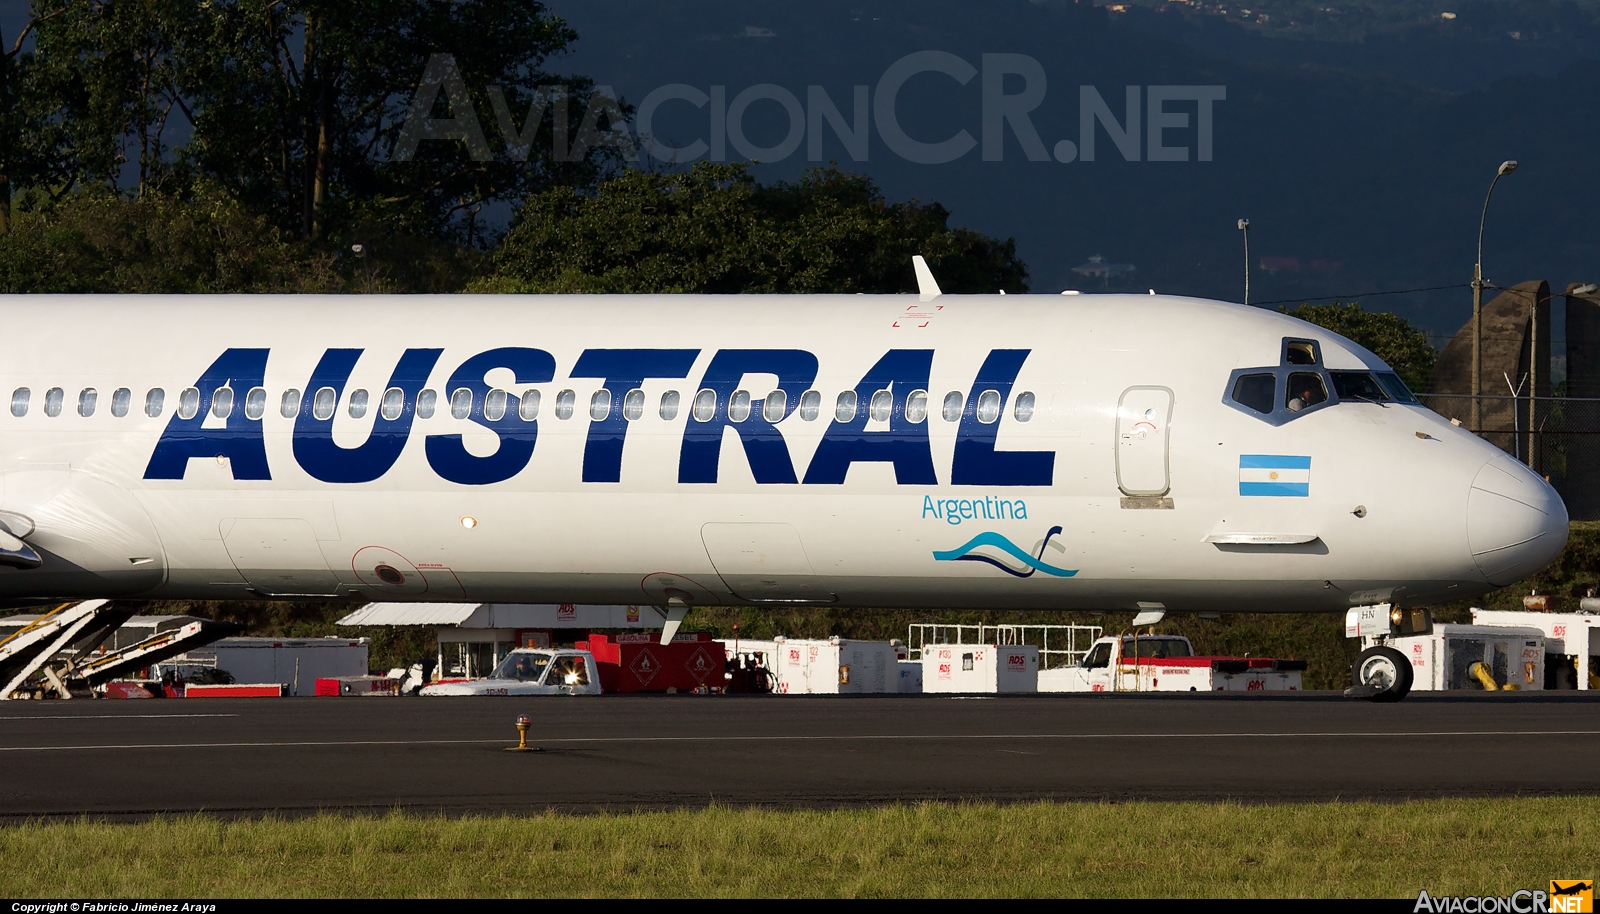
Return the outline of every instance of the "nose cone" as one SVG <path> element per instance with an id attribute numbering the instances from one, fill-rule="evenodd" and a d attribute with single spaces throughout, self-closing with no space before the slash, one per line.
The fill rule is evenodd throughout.
<path id="1" fill-rule="evenodd" d="M 1525 466 L 1506 456 L 1497 456 L 1481 468 L 1470 488 L 1468 510 L 1468 540 L 1475 560 L 1488 581 L 1497 586 L 1506 586 L 1542 569 L 1559 555 L 1567 540 L 1568 514 L 1559 496 L 1547 482 Z"/>

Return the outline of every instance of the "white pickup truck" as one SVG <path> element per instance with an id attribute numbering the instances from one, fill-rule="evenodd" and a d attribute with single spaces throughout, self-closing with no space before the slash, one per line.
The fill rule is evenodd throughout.
<path id="1" fill-rule="evenodd" d="M 1041 692 L 1190 691 L 1296 691 L 1302 688 L 1302 672 L 1306 667 L 1305 661 L 1209 656 L 1197 656 L 1188 638 L 1174 635 L 1122 636 L 1098 638 L 1079 665 L 1039 671 L 1037 689 Z"/>
<path id="2" fill-rule="evenodd" d="M 602 690 L 596 660 L 589 651 L 565 650 L 516 649 L 511 651 L 487 679 L 459 679 L 441 680 L 426 686 L 418 693 L 423 696 L 519 696 L 542 695 L 600 695 Z"/>

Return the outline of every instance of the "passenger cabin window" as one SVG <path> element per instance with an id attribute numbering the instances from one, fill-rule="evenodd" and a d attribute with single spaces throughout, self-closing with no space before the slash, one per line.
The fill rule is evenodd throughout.
<path id="1" fill-rule="evenodd" d="M 380 414 L 386 421 L 395 421 L 403 414 L 405 395 L 403 389 L 396 387 L 391 387 L 384 392 L 380 408 Z"/>
<path id="2" fill-rule="evenodd" d="M 147 393 L 144 410 L 146 417 L 157 418 L 163 413 L 165 394 L 163 388 L 152 388 Z"/>
<path id="3" fill-rule="evenodd" d="M 671 421 L 675 419 L 679 411 L 681 399 L 680 393 L 674 389 L 663 393 L 660 401 L 658 413 L 663 420 Z"/>
<path id="4" fill-rule="evenodd" d="M 944 397 L 942 409 L 942 418 L 948 422 L 956 422 L 960 420 L 965 404 L 965 395 L 958 391 L 950 391 Z"/>
<path id="5" fill-rule="evenodd" d="M 541 394 L 539 390 L 530 388 L 524 391 L 519 399 L 518 413 L 521 420 L 527 422 L 532 422 L 537 419 L 541 402 Z"/>
<path id="6" fill-rule="evenodd" d="M 843 422 L 850 422 L 856 417 L 858 398 L 854 390 L 840 393 L 836 401 L 835 416 L 836 421 Z"/>
<path id="7" fill-rule="evenodd" d="M 267 402 L 267 391 L 261 387 L 254 387 L 247 392 L 245 406 L 245 416 L 251 420 L 260 420 L 264 415 Z"/>
<path id="8" fill-rule="evenodd" d="M 1394 399 L 1399 402 L 1416 404 L 1421 403 L 1403 382 L 1398 375 L 1392 372 L 1379 372 L 1376 376 L 1380 383 L 1390 395 Z"/>
<path id="9" fill-rule="evenodd" d="M 452 417 L 456 419 L 465 419 L 470 416 L 473 402 L 473 392 L 467 388 L 458 388 L 452 393 L 450 401 L 450 409 Z"/>
<path id="10" fill-rule="evenodd" d="M 1291 411 L 1298 411 L 1306 409 L 1326 401 L 1327 393 L 1320 374 L 1309 372 L 1296 372 L 1289 375 L 1286 392 L 1287 408 Z"/>
<path id="11" fill-rule="evenodd" d="M 337 401 L 337 394 L 332 387 L 323 387 L 316 391 L 313 398 L 312 412 L 315 419 L 325 421 L 331 419 L 335 412 Z"/>
<path id="12" fill-rule="evenodd" d="M 355 389 L 349 396 L 347 408 L 348 415 L 353 419 L 363 419 L 367 413 L 370 399 L 369 392 L 364 389 Z"/>
<path id="13" fill-rule="evenodd" d="M 1392 399 L 1389 395 L 1379 384 L 1376 378 L 1369 372 L 1346 372 L 1334 371 L 1332 375 L 1335 394 L 1341 400 L 1367 401 L 1381 403 Z"/>
<path id="14" fill-rule="evenodd" d="M 15 417 L 25 416 L 29 408 L 31 393 L 30 389 L 26 387 L 20 387 L 14 390 L 11 400 L 11 414 Z"/>
<path id="15" fill-rule="evenodd" d="M 418 393 L 416 408 L 417 417 L 424 420 L 432 418 L 436 412 L 438 397 L 437 392 L 431 389 L 424 389 Z"/>
<path id="16" fill-rule="evenodd" d="M 783 419 L 787 411 L 787 393 L 782 390 L 775 390 L 768 393 L 763 402 L 762 411 L 763 418 L 770 423 L 777 423 Z"/>
<path id="17" fill-rule="evenodd" d="M 1276 377 L 1271 374 L 1253 374 L 1239 377 L 1235 385 L 1232 396 L 1233 400 L 1239 404 L 1260 413 L 1267 414 L 1273 412 L 1276 386 Z"/>
<path id="18" fill-rule="evenodd" d="M 1014 400 L 1014 417 L 1019 422 L 1025 422 L 1030 421 L 1034 414 L 1036 399 L 1034 392 L 1022 392 Z"/>
<path id="19" fill-rule="evenodd" d="M 119 418 L 125 417 L 129 412 L 132 394 L 128 388 L 118 388 L 113 392 L 111 410 L 113 416 Z"/>
<path id="20" fill-rule="evenodd" d="M 692 417 L 699 422 L 707 422 L 714 418 L 717 398 L 715 391 L 708 389 L 701 389 L 696 395 L 692 409 Z"/>
<path id="21" fill-rule="evenodd" d="M 488 421 L 498 421 L 504 418 L 507 409 L 508 393 L 502 389 L 496 388 L 490 390 L 486 396 L 484 406 L 484 418 Z"/>
<path id="22" fill-rule="evenodd" d="M 221 387 L 214 391 L 211 404 L 211 416 L 220 419 L 227 419 L 231 414 L 233 405 L 234 393 L 231 387 Z"/>
<path id="23" fill-rule="evenodd" d="M 913 424 L 923 423 L 927 417 L 927 404 L 928 396 L 926 391 L 920 390 L 915 390 L 908 395 L 905 405 L 904 414 L 907 421 Z"/>
<path id="24" fill-rule="evenodd" d="M 1291 365 L 1312 365 L 1317 364 L 1315 347 L 1312 342 L 1291 340 L 1286 343 L 1285 354 L 1285 361 Z"/>
<path id="25" fill-rule="evenodd" d="M 64 392 L 62 388 L 56 387 L 47 390 L 45 397 L 45 412 L 48 417 L 55 417 L 60 415 L 64 398 Z"/>
<path id="26" fill-rule="evenodd" d="M 96 410 L 98 395 L 96 388 L 85 388 L 80 393 L 78 400 L 78 414 L 82 417 L 91 417 Z"/>
<path id="27" fill-rule="evenodd" d="M 199 391 L 193 387 L 184 389 L 180 392 L 177 413 L 180 419 L 188 420 L 193 418 L 199 413 L 200 399 Z"/>
<path id="28" fill-rule="evenodd" d="M 803 421 L 814 421 L 819 417 L 822 397 L 819 391 L 809 390 L 802 394 L 800 402 L 799 413 Z"/>
<path id="29" fill-rule="evenodd" d="M 882 422 L 890 420 L 893 404 L 893 394 L 889 389 L 875 391 L 869 402 L 869 417 L 874 421 Z"/>
<path id="30" fill-rule="evenodd" d="M 566 420 L 571 418 L 575 409 L 576 395 L 574 391 L 568 389 L 560 391 L 557 395 L 555 411 L 557 419 Z"/>
<path id="31" fill-rule="evenodd" d="M 979 397 L 976 411 L 979 422 L 985 424 L 992 424 L 998 421 L 1001 411 L 1001 398 L 999 392 L 992 390 L 982 391 Z"/>
<path id="32" fill-rule="evenodd" d="M 592 421 L 601 421 L 606 419 L 610 414 L 612 403 L 612 395 L 610 391 L 603 388 L 592 394 L 589 410 L 589 414 Z"/>
<path id="33" fill-rule="evenodd" d="M 728 409 L 729 419 L 736 423 L 741 423 L 749 418 L 751 411 L 751 394 L 745 390 L 736 390 L 731 396 Z"/>
<path id="34" fill-rule="evenodd" d="M 293 419 L 298 416 L 301 406 L 301 392 L 297 389 L 289 388 L 283 394 L 280 401 L 280 415 L 286 419 Z"/>
<path id="35" fill-rule="evenodd" d="M 642 389 L 632 389 L 625 395 L 623 403 L 623 414 L 626 421 L 636 421 L 641 420 L 644 412 L 646 396 Z"/>

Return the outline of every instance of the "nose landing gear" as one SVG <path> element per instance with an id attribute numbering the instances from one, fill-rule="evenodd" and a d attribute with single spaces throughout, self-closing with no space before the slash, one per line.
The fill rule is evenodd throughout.
<path id="1" fill-rule="evenodd" d="M 1409 661 L 1399 650 L 1382 645 L 1366 648 L 1357 658 L 1352 666 L 1352 687 L 1344 692 L 1347 698 L 1362 698 L 1376 702 L 1397 703 L 1408 694 L 1413 684 L 1413 671 Z"/>

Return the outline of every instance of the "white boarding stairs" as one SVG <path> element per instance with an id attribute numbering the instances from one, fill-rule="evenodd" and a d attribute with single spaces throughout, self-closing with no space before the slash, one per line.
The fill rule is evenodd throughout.
<path id="1" fill-rule="evenodd" d="M 46 613 L 0 642 L 0 701 L 20 697 L 19 689 L 33 678 L 49 660 L 71 644 L 98 631 L 102 639 L 131 616 L 131 612 L 107 610 L 108 600 L 100 599 L 70 604 L 64 604 Z"/>

